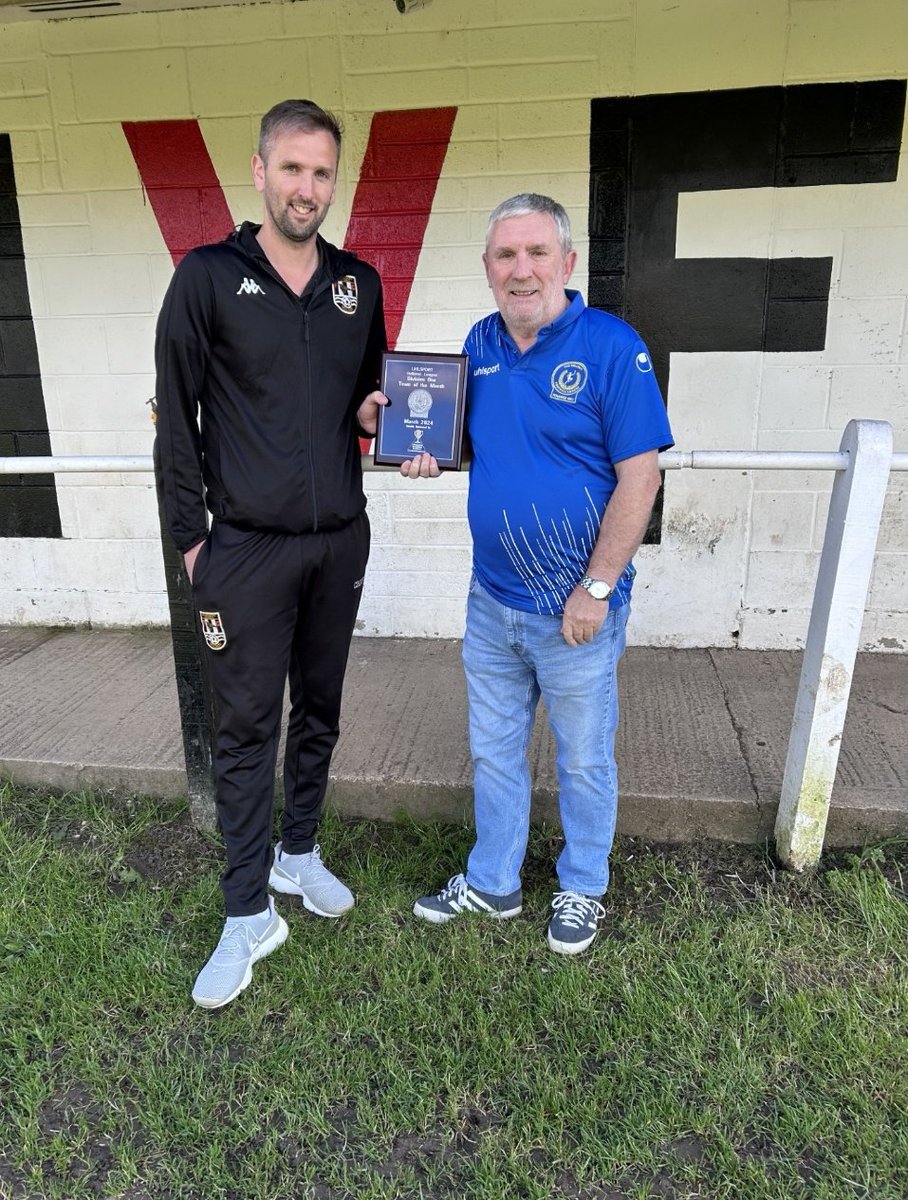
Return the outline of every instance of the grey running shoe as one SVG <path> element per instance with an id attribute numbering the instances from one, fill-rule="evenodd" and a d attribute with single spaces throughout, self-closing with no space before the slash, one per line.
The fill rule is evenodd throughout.
<path id="1" fill-rule="evenodd" d="M 306 909 L 320 916 L 336 919 L 355 905 L 353 893 L 322 864 L 320 848 L 317 844 L 310 853 L 293 855 L 283 852 L 282 843 L 278 842 L 276 848 L 269 881 L 271 887 L 279 892 L 301 896 Z"/>
<path id="2" fill-rule="evenodd" d="M 446 886 L 437 894 L 422 897 L 414 904 L 413 914 L 432 923 L 443 923 L 465 912 L 481 913 L 497 919 L 508 919 L 517 916 L 522 910 L 522 894 L 520 889 L 506 896 L 499 896 L 482 892 L 470 887 L 462 873 L 451 878 Z"/>
<path id="3" fill-rule="evenodd" d="M 558 953 L 569 955 L 581 953 L 591 945 L 598 931 L 598 923 L 607 913 L 598 898 L 589 897 L 572 891 L 563 891 L 555 894 L 552 905 L 555 911 L 548 928 L 548 944 L 550 949 Z"/>
<path id="4" fill-rule="evenodd" d="M 253 964 L 270 953 L 284 942 L 288 935 L 288 926 L 275 910 L 273 901 L 269 896 L 268 913 L 249 917 L 228 917 L 217 947 L 196 979 L 191 997 L 198 1006 L 208 1009 L 218 1009 L 231 1001 L 251 983 Z"/>

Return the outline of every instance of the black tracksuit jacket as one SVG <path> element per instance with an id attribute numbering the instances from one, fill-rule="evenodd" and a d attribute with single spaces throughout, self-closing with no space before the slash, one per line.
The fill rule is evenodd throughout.
<path id="1" fill-rule="evenodd" d="M 207 535 L 206 504 L 213 516 L 243 528 L 299 533 L 340 529 L 365 508 L 355 415 L 361 401 L 380 384 L 381 354 L 386 347 L 381 282 L 374 268 L 319 238 L 320 266 L 302 298 L 294 294 L 271 267 L 255 238 L 260 226 L 246 223 L 221 243 L 200 247 L 187 254 L 175 271 L 163 303 L 156 332 L 157 474 L 167 526 L 178 549 L 185 552 Z"/>

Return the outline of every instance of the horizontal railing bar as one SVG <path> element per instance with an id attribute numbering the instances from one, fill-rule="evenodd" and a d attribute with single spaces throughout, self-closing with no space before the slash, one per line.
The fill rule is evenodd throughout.
<path id="1" fill-rule="evenodd" d="M 758 469 L 821 470 L 845 470 L 848 464 L 848 454 L 837 451 L 749 451 L 696 450 L 692 451 L 667 451 L 659 455 L 659 467 L 664 470 L 687 468 L 715 470 L 735 469 L 740 470 Z"/>
<path id="2" fill-rule="evenodd" d="M 848 453 L 838 451 L 793 451 L 671 450 L 659 454 L 659 465 L 662 470 L 691 469 L 720 470 L 845 470 L 848 464 Z M 152 456 L 114 456 L 40 456 L 0 457 L 0 475 L 87 473 L 149 473 L 153 471 Z M 892 456 L 890 470 L 895 471 L 908 471 L 908 453 L 897 453 Z M 370 459 L 363 459 L 363 465 L 366 470 L 376 469 Z M 387 467 L 377 469 L 388 471 Z"/>
<path id="3" fill-rule="evenodd" d="M 149 456 L 29 456 L 0 458 L 0 475 L 13 474 L 23 474 L 121 472 L 153 472 L 153 458 Z"/>

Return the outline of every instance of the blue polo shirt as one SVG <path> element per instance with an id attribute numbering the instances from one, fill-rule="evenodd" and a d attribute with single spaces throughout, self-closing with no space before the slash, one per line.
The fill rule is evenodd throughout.
<path id="1" fill-rule="evenodd" d="M 497 312 L 473 326 L 463 347 L 469 358 L 467 424 L 472 445 L 468 513 L 473 542 L 473 566 L 480 585 L 502 604 L 519 610 L 556 615 L 562 613 L 567 597 L 585 572 L 599 533 L 602 515 L 617 482 L 614 464 L 641 453 L 671 447 L 673 441 L 665 407 L 646 347 L 632 327 L 612 315 L 586 307 L 580 293 L 568 290 L 569 307 L 553 322 L 539 331 L 535 344 L 521 355 Z M 616 607 L 628 601 L 635 571 L 629 563 L 609 604 Z"/>

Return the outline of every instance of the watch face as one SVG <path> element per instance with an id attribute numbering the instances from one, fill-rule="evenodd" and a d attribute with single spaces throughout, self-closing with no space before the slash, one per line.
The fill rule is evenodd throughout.
<path id="1" fill-rule="evenodd" d="M 608 598 L 611 590 L 605 582 L 600 580 L 591 580 L 587 586 L 587 590 L 592 597 L 598 600 L 604 600 Z"/>

